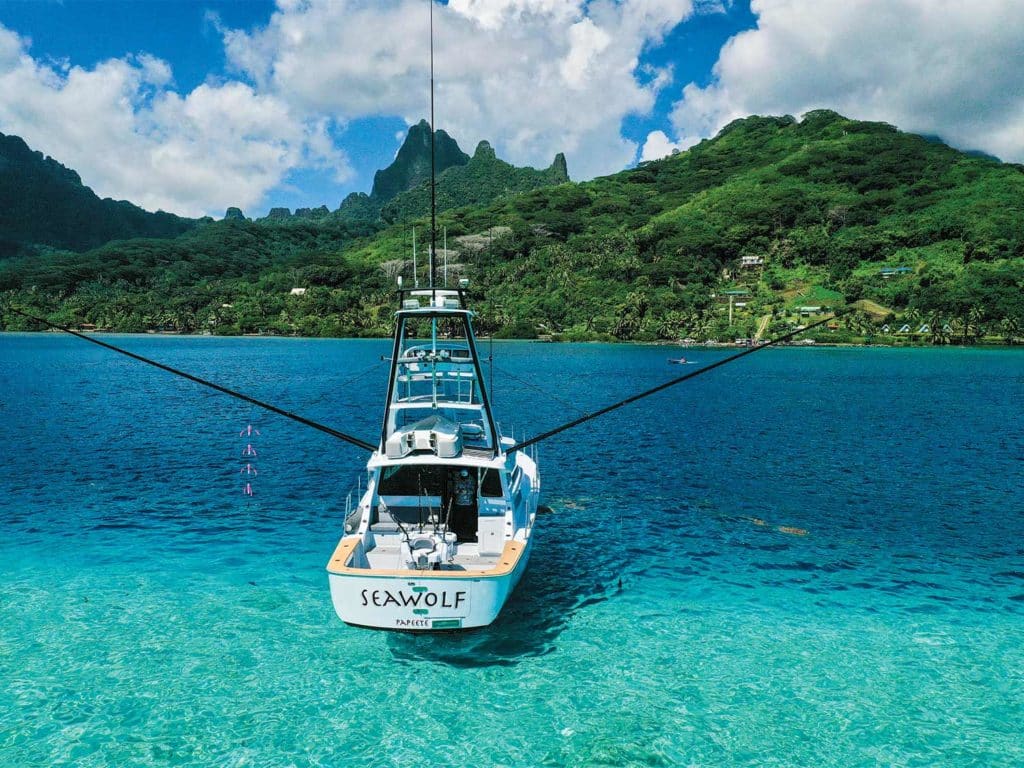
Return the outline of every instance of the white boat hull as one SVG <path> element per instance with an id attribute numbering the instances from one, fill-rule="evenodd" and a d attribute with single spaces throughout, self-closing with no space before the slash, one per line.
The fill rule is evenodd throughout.
<path id="1" fill-rule="evenodd" d="M 332 603 L 339 618 L 349 624 L 364 627 L 414 632 L 465 629 L 487 626 L 495 620 L 526 568 L 531 548 L 530 540 L 509 542 L 496 568 L 485 571 L 428 571 L 410 570 L 378 571 L 350 566 L 358 560 L 361 537 L 357 534 L 342 539 L 328 567 Z"/>

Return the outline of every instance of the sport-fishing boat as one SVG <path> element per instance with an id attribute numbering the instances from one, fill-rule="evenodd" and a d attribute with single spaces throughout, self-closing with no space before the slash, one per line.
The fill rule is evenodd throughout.
<path id="1" fill-rule="evenodd" d="M 403 290 L 399 279 L 399 303 L 390 373 L 380 438 L 367 463 L 367 486 L 354 508 L 346 511 L 345 531 L 327 566 L 333 605 L 341 620 L 356 626 L 409 631 L 452 630 L 486 626 L 494 621 L 525 569 L 529 558 L 540 490 L 536 458 L 500 432 L 492 412 L 478 356 L 467 299 L 468 280 L 460 280 L 458 289 L 440 288 L 436 277 L 436 175 L 434 143 L 433 0 L 430 4 L 431 239 L 428 288 L 417 287 L 414 238 L 414 289 Z"/>
<path id="2" fill-rule="evenodd" d="M 494 621 L 524 571 L 529 558 L 540 490 L 536 456 L 524 450 L 510 451 L 516 441 L 502 435 L 492 413 L 472 328 L 473 313 L 467 308 L 467 281 L 458 288 L 400 289 L 393 352 L 379 445 L 368 460 L 366 490 L 346 516 L 345 532 L 327 565 L 333 606 L 344 622 L 365 627 L 413 631 L 482 627 Z"/>

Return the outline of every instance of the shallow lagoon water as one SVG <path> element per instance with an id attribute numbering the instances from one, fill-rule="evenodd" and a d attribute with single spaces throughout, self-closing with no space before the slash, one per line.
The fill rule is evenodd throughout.
<path id="1" fill-rule="evenodd" d="M 366 458 L 357 448 L 68 337 L 0 334 L 0 607 L 0 765 L 458 766 L 1020 766 L 1024 759 L 1024 354 L 1014 350 L 781 349 L 765 351 L 541 444 L 544 502 L 554 510 L 541 518 L 530 569 L 495 626 L 463 634 L 412 636 L 347 628 L 332 614 L 324 565 L 339 536 L 346 495 Z M 121 337 L 115 342 L 372 441 L 382 404 L 388 341 Z M 495 343 L 494 404 L 503 429 L 534 433 L 681 373 L 664 347 Z M 245 497 L 241 430 L 250 422 L 259 430 L 253 498 Z M 728 352 L 692 349 L 686 355 L 706 364 Z"/>

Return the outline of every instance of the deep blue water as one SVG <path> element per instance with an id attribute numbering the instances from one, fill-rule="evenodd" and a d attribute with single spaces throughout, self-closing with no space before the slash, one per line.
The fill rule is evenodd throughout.
<path id="1" fill-rule="evenodd" d="M 468 634 L 409 636 L 348 628 L 332 614 L 324 566 L 340 534 L 344 500 L 366 458 L 358 448 L 72 338 L 0 334 L 0 765 L 457 766 L 1021 766 L 1024 761 L 1024 356 L 1016 350 L 769 349 L 541 444 L 545 504 L 529 571 L 495 626 Z M 120 337 L 114 342 L 372 441 L 378 433 L 389 341 Z M 687 371 L 665 363 L 672 349 L 637 346 L 495 343 L 494 402 L 504 429 L 533 433 Z M 239 474 L 247 441 L 256 447 L 258 477 Z M 727 353 L 701 349 L 687 354 L 705 364 Z M 238 437 L 250 422 L 261 435 Z"/>

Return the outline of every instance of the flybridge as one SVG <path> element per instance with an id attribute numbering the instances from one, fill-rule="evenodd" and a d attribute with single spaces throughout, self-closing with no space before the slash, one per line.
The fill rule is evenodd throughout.
<path id="1" fill-rule="evenodd" d="M 472 312 L 466 308 L 465 285 L 458 289 L 437 288 L 400 290 L 400 308 L 396 315 L 396 331 L 389 388 L 381 435 L 380 452 L 390 459 L 400 459 L 415 453 L 433 454 L 440 458 L 454 458 L 466 454 L 489 459 L 496 457 L 500 449 L 500 439 L 487 397 L 471 324 Z"/>

